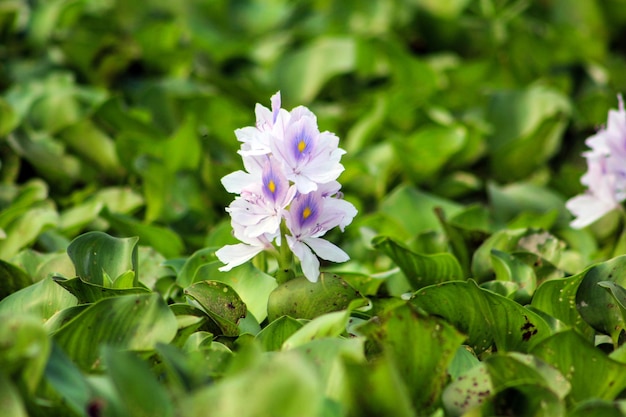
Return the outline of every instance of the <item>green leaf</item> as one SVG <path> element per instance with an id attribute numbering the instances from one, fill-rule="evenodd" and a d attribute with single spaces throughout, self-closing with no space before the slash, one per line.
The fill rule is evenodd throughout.
<path id="1" fill-rule="evenodd" d="M 128 414 L 136 417 L 157 415 L 166 417 L 175 415 L 172 403 L 165 388 L 160 384 L 146 363 L 141 360 L 134 354 L 105 346 L 102 353 L 102 358 L 119 396 Z"/>
<path id="2" fill-rule="evenodd" d="M 400 268 L 415 290 L 431 285 L 447 281 L 458 280 L 465 278 L 461 267 L 457 259 L 452 255 L 448 253 L 442 253 L 431 255 L 424 255 L 413 252 L 388 237 L 378 236 L 372 243 L 375 248 L 381 250 L 393 260 Z"/>
<path id="3" fill-rule="evenodd" d="M 267 317 L 268 307 L 268 301 L 271 293 L 277 286 L 275 278 L 263 272 L 250 263 L 246 263 L 230 271 L 224 272 L 218 270 L 223 264 L 219 261 L 213 261 L 198 268 L 193 281 L 208 279 L 221 282 L 228 285 L 233 288 L 247 307 L 247 311 L 251 313 L 258 322 L 262 322 Z M 184 273 L 188 270 L 184 268 Z"/>
<path id="4" fill-rule="evenodd" d="M 7 416 L 16 417 L 28 417 L 29 415 L 27 412 L 18 390 L 5 373 L 0 373 L 0 404 L 2 404 L 2 410 Z"/>
<path id="5" fill-rule="evenodd" d="M 35 317 L 28 315 L 8 315 L 3 313 L 0 317 L 0 354 L 0 380 L 4 374 L 10 377 L 24 387 L 29 394 L 33 394 L 41 380 L 51 349 L 50 340 L 40 321 Z"/>
<path id="6" fill-rule="evenodd" d="M 387 356 L 383 356 L 374 361 L 363 363 L 351 361 L 346 362 L 347 389 L 352 393 L 348 406 L 352 416 L 384 416 L 413 417 L 417 414 L 411 400 L 410 391 L 398 370 L 397 363 Z"/>
<path id="7" fill-rule="evenodd" d="M 344 280 L 340 276 L 328 273 L 322 273 L 318 282 L 310 282 L 304 277 L 298 277 L 282 284 L 272 291 L 269 297 L 267 306 L 268 318 L 272 321 L 285 315 L 300 319 L 312 319 L 326 313 L 346 309 L 353 300 L 363 297 Z"/>
<path id="8" fill-rule="evenodd" d="M 0 259 L 8 259 L 14 256 L 23 248 L 30 244 L 46 229 L 57 225 L 58 221 L 58 215 L 51 201 L 43 201 L 33 205 L 22 213 L 11 222 L 4 227 L 6 234 L 6 238 L 0 240 Z"/>
<path id="9" fill-rule="evenodd" d="M 357 41 L 349 37 L 320 37 L 311 43 L 284 56 L 281 63 L 276 66 L 276 79 L 282 80 L 281 89 L 284 97 L 291 103 L 307 103 L 312 101 L 327 81 L 335 75 L 354 71 L 356 64 Z"/>
<path id="10" fill-rule="evenodd" d="M 423 410 L 433 406 L 448 378 L 446 369 L 464 338 L 454 327 L 438 318 L 421 314 L 408 303 L 380 315 L 376 320 L 371 320 L 357 328 L 359 332 L 378 345 L 382 352 L 393 360 L 408 389 L 409 394 L 416 409 Z"/>
<path id="11" fill-rule="evenodd" d="M 247 311 L 246 306 L 236 292 L 229 285 L 216 281 L 199 281 L 184 290 L 185 294 L 196 300 L 212 320 L 217 324 L 224 335 L 229 336 L 238 336 L 240 332 L 237 324 L 245 317 Z"/>
<path id="12" fill-rule="evenodd" d="M 558 369 L 571 384 L 570 400 L 575 403 L 594 398 L 612 400 L 626 387 L 626 365 L 611 360 L 600 350 L 572 330 L 557 333 L 539 343 L 531 350 L 532 354 Z"/>
<path id="13" fill-rule="evenodd" d="M 350 312 L 346 310 L 327 313 L 319 316 L 306 323 L 299 329 L 286 339 L 282 346 L 282 350 L 288 350 L 302 345 L 317 339 L 337 337 L 345 333 L 350 317 Z"/>
<path id="14" fill-rule="evenodd" d="M 130 270 L 137 272 L 137 237 L 129 238 L 116 238 L 102 232 L 94 231 L 79 236 L 72 241 L 68 247 L 67 251 L 75 266 L 77 275 L 85 281 L 102 286 L 106 286 L 105 274 L 114 279 Z M 137 279 L 132 283 L 137 287 Z"/>
<path id="15" fill-rule="evenodd" d="M 100 367 L 100 346 L 104 344 L 124 349 L 137 350 L 152 350 L 157 342 L 169 343 L 174 337 L 177 329 L 176 319 L 159 294 L 147 294 L 145 295 L 130 295 L 121 297 L 105 298 L 91 305 L 54 333 L 53 338 L 68 355 L 82 370 L 87 371 Z"/>
<path id="16" fill-rule="evenodd" d="M 447 385 L 442 394 L 442 402 L 447 413 L 452 416 L 460 416 L 484 403 L 494 392 L 494 387 L 486 363 L 479 363 L 458 377 L 448 385 Z"/>
<path id="17" fill-rule="evenodd" d="M 80 277 L 69 279 L 63 277 L 55 276 L 51 278 L 57 283 L 75 296 L 80 304 L 87 303 L 93 303 L 103 298 L 114 297 L 132 294 L 150 293 L 148 289 L 141 287 L 134 287 L 127 285 L 121 288 L 109 288 L 96 284 L 82 280 Z M 131 276 L 131 281 L 133 277 Z"/>
<path id="18" fill-rule="evenodd" d="M 33 282 L 30 276 L 27 275 L 23 270 L 12 264 L 4 261 L 0 259 L 0 300 L 15 292 L 32 284 Z"/>
<path id="19" fill-rule="evenodd" d="M 460 126 L 434 126 L 422 128 L 409 137 L 403 136 L 393 141 L 398 159 L 403 165 L 404 171 L 414 182 L 419 184 L 428 180 L 433 180 L 444 167 L 446 163 L 451 157 L 462 149 L 466 141 L 466 130 Z"/>
<path id="20" fill-rule="evenodd" d="M 487 119 L 493 126 L 493 133 L 488 139 L 490 150 L 490 163 L 493 174 L 497 180 L 504 181 L 519 180 L 529 175 L 556 153 L 560 146 L 562 134 L 572 109 L 566 97 L 556 90 L 550 89 L 539 85 L 535 85 L 521 91 L 496 92 L 492 97 L 488 110 Z"/>
<path id="21" fill-rule="evenodd" d="M 59 286 L 50 278 L 46 278 L 34 284 L 24 288 L 0 300 L 0 314 L 31 315 L 45 321 L 59 311 L 77 304 L 77 298 Z"/>
<path id="22" fill-rule="evenodd" d="M 271 322 L 256 335 L 256 339 L 260 341 L 262 347 L 267 351 L 280 350 L 284 342 L 292 335 L 301 328 L 303 327 L 303 323 L 300 321 L 288 316 L 283 316 L 276 319 Z"/>
<path id="23" fill-rule="evenodd" d="M 49 384 L 75 412 L 79 414 L 87 410 L 89 403 L 95 395 L 95 391 L 89 382 L 76 366 L 55 343 L 53 343 L 49 359 L 45 369 L 45 378 Z"/>
<path id="24" fill-rule="evenodd" d="M 589 340 L 593 340 L 595 332 L 583 318 L 576 307 L 576 296 L 580 283 L 585 275 L 585 271 L 567 278 L 554 279 L 543 282 L 536 290 L 531 303 L 532 307 L 540 310 L 574 328 Z"/>
<path id="25" fill-rule="evenodd" d="M 626 256 L 622 256 L 597 264 L 586 270 L 582 277 L 576 293 L 576 308 L 584 320 L 596 330 L 611 336 L 616 344 L 620 334 L 625 328 L 625 322 L 619 305 L 613 293 L 598 285 L 601 281 L 608 281 L 621 286 L 626 285 L 626 276 L 623 272 L 626 268 Z"/>
<path id="26" fill-rule="evenodd" d="M 247 417 L 266 415 L 273 415 L 287 417 L 319 417 L 324 399 L 321 383 L 314 365 L 297 352 L 290 352 L 279 355 L 268 356 L 246 368 L 245 372 L 238 373 L 203 389 L 198 390 L 184 400 L 181 406 L 187 417 L 204 417 L 209 409 L 216 415 Z"/>
<path id="27" fill-rule="evenodd" d="M 391 218 L 397 221 L 407 235 L 397 237 L 402 240 L 409 239 L 420 233 L 431 230 L 442 231 L 442 227 L 434 211 L 435 207 L 441 207 L 447 218 L 451 217 L 458 213 L 462 210 L 462 206 L 456 203 L 416 189 L 406 185 L 402 185 L 394 190 L 381 202 L 379 211 L 386 214 Z M 420 213 L 419 217 L 414 213 Z"/>
<path id="28" fill-rule="evenodd" d="M 442 317 L 454 325 L 458 330 L 467 335 L 467 343 L 478 353 L 488 350 L 494 343 L 499 352 L 514 351 L 526 352 L 539 342 L 551 334 L 552 330 L 542 317 L 517 303 L 509 299 L 477 286 L 473 279 L 465 282 L 452 281 L 424 288 L 416 292 L 412 299 L 412 303 L 432 314 Z"/>

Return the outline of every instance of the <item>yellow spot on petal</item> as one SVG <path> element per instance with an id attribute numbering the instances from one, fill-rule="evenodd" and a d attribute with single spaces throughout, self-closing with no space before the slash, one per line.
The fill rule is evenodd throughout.
<path id="1" fill-rule="evenodd" d="M 272 180 L 271 179 L 267 185 L 267 187 L 271 193 L 275 193 L 276 189 L 276 185 L 274 181 Z"/>
<path id="2" fill-rule="evenodd" d="M 311 214 L 311 210 L 310 207 L 307 206 L 303 211 L 302 214 L 303 219 L 307 219 Z"/>
<path id="3" fill-rule="evenodd" d="M 298 144 L 298 151 L 301 153 L 303 153 L 306 148 L 307 144 L 306 143 L 304 140 L 300 140 L 300 142 Z"/>

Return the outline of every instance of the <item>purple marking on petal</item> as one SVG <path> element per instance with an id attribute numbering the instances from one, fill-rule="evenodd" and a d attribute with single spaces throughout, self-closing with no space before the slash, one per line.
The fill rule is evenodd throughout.
<path id="1" fill-rule="evenodd" d="M 321 199 L 314 193 L 310 193 L 305 195 L 301 195 L 295 208 L 297 217 L 297 221 L 300 229 L 311 226 L 311 225 L 315 224 L 320 215 L 321 205 Z"/>
<path id="2" fill-rule="evenodd" d="M 271 97 L 271 103 L 273 119 L 273 124 L 276 123 L 281 106 L 281 98 L 280 91 L 279 91 Z"/>
<path id="3" fill-rule="evenodd" d="M 276 203 L 278 198 L 283 194 L 284 190 L 282 189 L 283 183 L 277 172 L 274 171 L 274 166 L 268 161 L 265 165 L 263 169 L 262 178 L 263 186 L 262 190 L 264 195 L 266 199 Z"/>

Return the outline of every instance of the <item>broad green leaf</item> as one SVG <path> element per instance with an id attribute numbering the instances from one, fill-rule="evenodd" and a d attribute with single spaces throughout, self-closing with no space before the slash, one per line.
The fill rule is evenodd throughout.
<path id="1" fill-rule="evenodd" d="M 46 229 L 57 225 L 58 221 L 58 215 L 51 201 L 44 201 L 33 205 L 33 206 L 22 213 L 13 221 L 4 227 L 6 234 L 6 238 L 0 240 L 0 259 L 6 260 L 14 256 L 23 248 L 35 241 L 39 234 Z"/>
<path id="2" fill-rule="evenodd" d="M 430 313 L 441 317 L 456 326 L 458 330 L 467 335 L 467 342 L 478 354 L 488 349 L 494 344 L 499 352 L 515 351 L 526 352 L 539 342 L 551 334 L 552 330 L 542 317 L 517 303 L 509 299 L 477 286 L 474 280 L 464 282 L 454 281 L 423 288 L 415 293 L 412 299 L 412 303 Z"/>
<path id="3" fill-rule="evenodd" d="M 66 252 L 42 253 L 31 249 L 27 249 L 22 251 L 10 260 L 12 263 L 25 271 L 32 279 L 32 281 L 37 282 L 55 275 L 74 276 L 76 275 L 74 266 Z"/>
<path id="4" fill-rule="evenodd" d="M 315 363 L 321 379 L 327 398 L 338 401 L 340 404 L 345 402 L 351 395 L 347 388 L 347 377 L 344 362 L 347 361 L 358 363 L 365 363 L 364 346 L 365 338 L 352 338 L 348 339 L 340 338 L 327 338 L 314 340 L 308 343 L 299 346 L 295 349 L 299 351 L 313 363 Z"/>
<path id="5" fill-rule="evenodd" d="M 575 403 L 594 398 L 612 400 L 626 387 L 626 365 L 609 359 L 605 354 L 572 330 L 568 330 L 554 334 L 540 342 L 531 350 L 532 354 L 558 369 L 571 384 L 571 390 L 568 398 Z"/>
<path id="6" fill-rule="evenodd" d="M 398 236 L 401 240 L 409 239 L 422 232 L 431 230 L 442 231 L 442 227 L 434 211 L 435 207 L 441 207 L 447 218 L 451 217 L 460 212 L 462 208 L 459 204 L 416 189 L 409 186 L 403 185 L 392 191 L 381 203 L 379 210 L 398 222 L 406 234 L 405 236 Z M 420 213 L 420 215 L 415 215 L 415 213 Z"/>
<path id="7" fill-rule="evenodd" d="M 413 252 L 388 237 L 381 236 L 374 239 L 373 244 L 375 248 L 381 250 L 391 258 L 400 268 L 415 290 L 431 285 L 447 281 L 458 280 L 465 278 L 461 267 L 457 259 L 452 255 L 448 253 L 442 253 L 430 255 L 424 255 Z"/>
<path id="8" fill-rule="evenodd" d="M 132 294 L 142 294 L 151 292 L 147 289 L 142 287 L 132 287 L 132 285 L 125 285 L 120 288 L 109 288 L 83 280 L 79 277 L 68 279 L 63 277 L 55 276 L 51 278 L 62 287 L 74 295 L 80 304 L 87 303 L 92 303 L 104 298 L 122 296 Z"/>
<path id="9" fill-rule="evenodd" d="M 272 321 L 256 335 L 256 339 L 260 341 L 261 345 L 265 350 L 270 351 L 280 350 L 284 342 L 299 329 L 303 327 L 303 323 L 300 321 L 288 316 L 283 316 Z"/>
<path id="10" fill-rule="evenodd" d="M 34 284 L 24 288 L 0 300 L 0 314 L 6 313 L 16 315 L 31 315 L 44 321 L 48 319 L 58 312 L 66 308 L 77 305 L 77 299 L 71 294 L 57 284 L 50 278 L 46 278 Z"/>
<path id="11" fill-rule="evenodd" d="M 584 272 L 576 293 L 576 308 L 585 321 L 595 329 L 612 337 L 616 344 L 620 334 L 625 328 L 625 321 L 619 306 L 613 293 L 598 285 L 601 281 L 608 281 L 621 286 L 626 285 L 626 276 L 623 272 L 626 268 L 626 256 L 621 256 L 593 266 Z"/>
<path id="12" fill-rule="evenodd" d="M 571 106 L 567 98 L 558 91 L 538 85 L 534 85 L 520 91 L 501 91 L 492 95 L 487 115 L 487 119 L 494 127 L 492 136 L 487 139 L 490 149 L 490 163 L 492 172 L 496 179 L 504 181 L 519 180 L 529 175 L 556 153 L 560 146 L 562 134 L 571 112 Z"/>
<path id="13" fill-rule="evenodd" d="M 0 259 L 0 300 L 15 292 L 32 284 L 33 282 L 32 278 L 23 270 L 11 263 L 6 262 Z"/>
<path id="14" fill-rule="evenodd" d="M 306 323 L 285 340 L 282 346 L 282 350 L 288 350 L 302 345 L 316 339 L 329 338 L 337 337 L 345 333 L 350 317 L 350 312 L 346 310 L 327 313 L 319 316 Z"/>
<path id="15" fill-rule="evenodd" d="M 249 262 L 231 270 L 232 271 L 222 272 L 217 269 L 224 265 L 219 261 L 213 261 L 199 267 L 194 277 L 194 281 L 203 280 L 209 280 L 218 281 L 228 285 L 233 288 L 247 307 L 247 311 L 251 313 L 257 321 L 262 322 L 267 317 L 268 311 L 268 300 L 272 292 L 277 286 L 276 279 L 269 275 L 264 273 Z"/>
<path id="16" fill-rule="evenodd" d="M 412 402 L 409 388 L 401 376 L 395 361 L 388 356 L 382 356 L 376 360 L 364 363 L 351 361 L 346 361 L 347 388 L 352 394 L 348 405 L 351 415 L 360 416 L 386 416 L 411 417 L 417 414 Z"/>
<path id="17" fill-rule="evenodd" d="M 423 315 L 410 305 L 406 304 L 387 312 L 376 319 L 359 326 L 358 331 L 372 341 L 380 348 L 384 355 L 388 355 L 395 364 L 408 389 L 411 398 L 416 409 L 423 410 L 433 406 L 448 378 L 446 370 L 455 353 L 465 337 L 451 325 L 438 318 Z"/>
<path id="18" fill-rule="evenodd" d="M 129 238 L 117 238 L 102 232 L 95 231 L 83 234 L 74 239 L 68 247 L 67 251 L 75 266 L 77 275 L 85 281 L 102 286 L 106 285 L 105 274 L 113 279 L 130 270 L 137 272 L 137 237 Z M 134 286 L 138 285 L 135 277 Z"/>
<path id="19" fill-rule="evenodd" d="M 20 385 L 24 387 L 29 394 L 33 394 L 43 375 L 51 348 L 50 340 L 42 324 L 36 317 L 28 315 L 11 315 L 4 313 L 0 316 L 0 355 L 0 378 L 4 375 L 9 376 Z"/>
<path id="20" fill-rule="evenodd" d="M 169 343 L 174 337 L 177 329 L 176 319 L 159 294 L 147 294 L 145 295 L 131 295 L 102 299 L 87 308 L 64 326 L 54 333 L 53 337 L 56 342 L 81 369 L 86 371 L 100 367 L 100 346 L 106 344 L 123 349 L 136 350 L 152 350 L 157 342 Z"/>
<path id="21" fill-rule="evenodd" d="M 349 37 L 320 37 L 309 44 L 283 57 L 281 63 L 276 66 L 276 78 L 282 81 L 281 91 L 290 103 L 307 103 L 313 100 L 327 81 L 335 75 L 355 71 L 358 41 Z"/>
<path id="22" fill-rule="evenodd" d="M 71 124 L 60 132 L 59 135 L 66 144 L 78 154 L 82 157 L 84 161 L 92 164 L 104 175 L 109 178 L 120 178 L 123 174 L 125 170 L 120 164 L 115 147 L 115 142 L 101 130 L 89 119 L 84 119 L 75 123 Z"/>
<path id="23" fill-rule="evenodd" d="M 324 399 L 321 383 L 314 364 L 295 351 L 278 355 L 267 356 L 263 359 L 246 368 L 246 371 L 233 375 L 207 387 L 196 391 L 184 400 L 181 406 L 187 417 L 198 417 L 205 416 L 208 410 L 217 415 L 247 417 L 263 415 L 275 415 L 285 417 L 319 417 Z"/>
<path id="24" fill-rule="evenodd" d="M 104 346 L 102 354 L 104 364 L 112 380 L 117 392 L 129 415 L 136 416 L 153 416 L 157 415 L 166 417 L 174 415 L 174 409 L 167 392 L 163 386 L 159 383 L 147 364 L 133 353 Z"/>
<path id="25" fill-rule="evenodd" d="M 310 282 L 304 277 L 298 277 L 280 285 L 270 293 L 267 306 L 268 318 L 272 321 L 285 315 L 300 319 L 311 319 L 329 312 L 346 309 L 353 300 L 362 298 L 360 294 L 338 275 L 327 273 L 322 273 L 317 283 Z"/>
<path id="26" fill-rule="evenodd" d="M 63 399 L 76 413 L 80 413 L 84 412 L 95 395 L 95 391 L 86 378 L 76 366 L 55 343 L 53 343 L 49 359 L 45 369 L 45 378 L 54 391 L 58 393 Z"/>
<path id="27" fill-rule="evenodd" d="M 583 401 L 578 404 L 568 413 L 568 417 L 622 417 L 626 411 L 626 405 L 623 400 L 621 401 L 610 401 L 595 399 L 592 399 Z"/>
<path id="28" fill-rule="evenodd" d="M 554 227 L 566 227 L 571 218 L 565 207 L 563 197 L 551 189 L 528 182 L 515 182 L 502 187 L 490 181 L 487 185 L 487 190 L 495 221 L 510 222 L 509 228 L 527 221 L 524 217 L 533 219 L 537 223 L 532 225 L 533 229 L 539 227 L 546 222 L 546 215 L 548 220 L 555 214 L 548 214 L 556 210 L 558 215 L 554 222 Z"/>
<path id="29" fill-rule="evenodd" d="M 532 307 L 542 311 L 553 317 L 574 328 L 591 341 L 595 332 L 583 318 L 576 307 L 576 296 L 580 284 L 583 278 L 585 273 L 582 272 L 573 276 L 565 278 L 554 279 L 543 282 L 536 290 L 531 303 Z"/>
<path id="30" fill-rule="evenodd" d="M 247 308 L 237 293 L 229 286 L 223 283 L 216 281 L 199 281 L 184 290 L 185 294 L 193 298 L 219 327 L 222 333 L 227 336 L 238 336 L 240 332 L 237 324 L 246 316 Z"/>
<path id="31" fill-rule="evenodd" d="M 461 150 L 466 140 L 466 130 L 460 126 L 434 126 L 422 128 L 412 135 L 400 137 L 393 141 L 398 159 L 403 165 L 405 173 L 416 183 L 422 183 L 434 179 L 439 172 L 443 169 L 447 161 L 455 154 Z"/>

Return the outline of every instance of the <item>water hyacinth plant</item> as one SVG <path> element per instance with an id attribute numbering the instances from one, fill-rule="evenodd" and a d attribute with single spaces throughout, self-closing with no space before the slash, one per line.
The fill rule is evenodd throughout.
<path id="1" fill-rule="evenodd" d="M 315 115 L 307 107 L 300 106 L 289 112 L 281 107 L 281 97 L 279 91 L 271 99 L 271 110 L 257 103 L 256 108 L 256 126 L 236 130 L 237 139 L 242 143 L 239 153 L 242 157 L 245 171 L 237 171 L 222 178 L 222 183 L 227 190 L 238 195 L 226 210 L 230 213 L 234 236 L 243 243 L 225 246 L 216 252 L 217 257 L 225 264 L 220 270 L 227 271 L 251 259 L 264 250 L 277 256 L 279 267 L 278 276 L 280 281 L 285 281 L 293 272 L 291 253 L 300 261 L 303 274 L 310 282 L 317 282 L 320 273 L 318 257 L 331 262 L 345 262 L 350 258 L 342 249 L 322 238 L 329 230 L 339 226 L 342 232 L 358 212 L 350 202 L 343 200 L 340 183 L 336 180 L 344 169 L 339 160 L 345 151 L 338 147 L 339 138 L 331 132 L 319 132 Z"/>
<path id="2" fill-rule="evenodd" d="M 626 236 L 622 206 L 626 203 L 626 110 L 617 93 L 626 91 L 625 0 L 337 1 L 317 0 L 45 1 L 5 0 L 0 2 L 0 417 L 200 417 L 213 416 L 350 417 L 373 416 L 416 417 L 626 417 Z"/>

